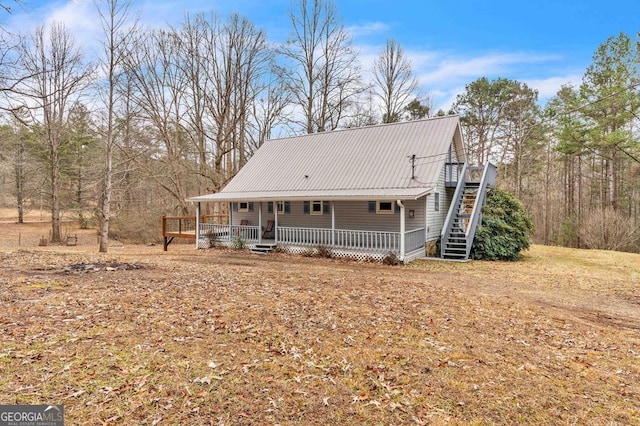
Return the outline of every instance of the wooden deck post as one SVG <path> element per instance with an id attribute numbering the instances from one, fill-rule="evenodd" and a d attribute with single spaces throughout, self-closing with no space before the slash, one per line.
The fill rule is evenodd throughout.
<path id="1" fill-rule="evenodd" d="M 166 251 L 167 251 L 168 247 L 168 238 L 166 235 L 166 223 L 167 219 L 165 215 L 163 215 L 162 218 L 162 224 L 163 244 L 163 250 Z"/>

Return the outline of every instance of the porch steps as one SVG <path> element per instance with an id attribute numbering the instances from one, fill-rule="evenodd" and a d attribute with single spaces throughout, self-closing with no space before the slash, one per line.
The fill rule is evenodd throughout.
<path id="1" fill-rule="evenodd" d="M 274 251 L 277 245 L 275 244 L 255 244 L 250 250 L 251 253 L 255 254 L 264 255 L 270 253 Z"/>

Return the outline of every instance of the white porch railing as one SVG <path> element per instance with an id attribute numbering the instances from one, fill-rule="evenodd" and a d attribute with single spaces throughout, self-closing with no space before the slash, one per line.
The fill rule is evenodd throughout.
<path id="1" fill-rule="evenodd" d="M 306 246 L 308 245 L 315 246 L 319 245 L 328 246 L 332 246 L 331 233 L 331 229 L 319 228 L 282 227 L 277 227 L 277 243 Z"/>
<path id="2" fill-rule="evenodd" d="M 240 238 L 247 242 L 251 242 L 258 241 L 260 230 L 258 226 L 236 225 L 228 225 L 205 223 L 201 223 L 200 232 L 201 238 L 211 238 L 220 241 L 232 241 L 236 238 Z"/>
<path id="3" fill-rule="evenodd" d="M 425 241 L 425 227 L 420 228 L 405 232 L 405 253 L 409 253 L 424 247 Z"/>
<path id="4" fill-rule="evenodd" d="M 400 245 L 400 233 L 396 232 L 380 231 L 346 230 L 336 229 L 335 247 L 340 248 L 353 249 L 376 252 L 391 252 L 398 253 Z"/>
<path id="5" fill-rule="evenodd" d="M 282 244 L 287 244 L 303 246 L 315 246 L 322 245 L 333 248 L 350 249 L 385 252 L 391 251 L 396 252 L 399 246 L 399 233 L 393 232 L 336 229 L 333 242 L 331 238 L 332 230 L 325 228 L 308 228 L 286 227 L 277 227 L 278 236 L 277 241 Z"/>
<path id="6" fill-rule="evenodd" d="M 303 246 L 314 246 L 323 245 L 331 248 L 360 250 L 371 252 L 389 252 L 400 253 L 400 232 L 335 229 L 332 241 L 332 229 L 323 228 L 277 227 L 277 241 L 281 244 L 287 244 Z M 405 246 L 407 252 L 415 250 L 424 245 L 424 227 L 406 233 Z"/>
<path id="7" fill-rule="evenodd" d="M 400 232 L 334 229 L 332 234 L 332 228 L 316 228 L 286 227 L 280 226 L 276 228 L 278 244 L 298 246 L 325 246 L 329 248 L 357 250 L 368 252 L 385 253 L 391 252 L 400 254 Z M 249 243 L 258 242 L 261 231 L 258 226 L 234 225 L 225 225 L 205 223 L 201 223 L 200 234 L 202 239 L 210 238 L 219 241 L 232 241 L 238 237 Z M 425 241 L 425 227 L 405 232 L 405 254 L 422 248 Z"/>

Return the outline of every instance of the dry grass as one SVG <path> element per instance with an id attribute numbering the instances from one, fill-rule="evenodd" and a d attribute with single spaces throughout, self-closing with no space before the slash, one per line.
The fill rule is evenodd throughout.
<path id="1" fill-rule="evenodd" d="M 519 263 L 467 263 L 419 262 L 403 267 L 276 254 L 260 257 L 226 249 L 196 251 L 189 245 L 171 246 L 167 254 L 159 247 L 126 246 L 112 249 L 108 255 L 98 255 L 94 230 L 80 236 L 82 243 L 75 247 L 39 247 L 23 237 L 19 248 L 14 235 L 30 227 L 1 223 L 0 261 L 4 266 L 0 273 L 0 393 L 3 403 L 62 403 L 69 424 L 532 424 L 640 424 L 640 256 L 620 253 L 536 247 Z"/>

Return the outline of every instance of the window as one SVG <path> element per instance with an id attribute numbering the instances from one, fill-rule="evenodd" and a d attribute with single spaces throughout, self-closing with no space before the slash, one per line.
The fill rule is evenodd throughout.
<path id="1" fill-rule="evenodd" d="M 378 201 L 376 207 L 376 213 L 379 214 L 393 214 L 394 212 L 393 202 L 391 201 Z"/>
<path id="2" fill-rule="evenodd" d="M 303 206 L 303 210 L 304 214 L 319 215 L 330 214 L 331 210 L 331 205 L 329 201 L 321 201 L 315 200 L 317 201 L 304 201 Z"/>
<path id="3" fill-rule="evenodd" d="M 280 214 L 289 214 L 290 212 L 290 202 L 288 201 L 279 201 L 277 202 L 276 203 L 277 212 L 280 216 Z"/>
<path id="4" fill-rule="evenodd" d="M 310 214 L 313 215 L 322 215 L 323 213 L 323 205 L 322 201 L 312 201 L 311 204 L 311 209 Z"/>
<path id="5" fill-rule="evenodd" d="M 249 210 L 249 203 L 247 202 L 239 202 L 238 205 L 238 212 L 248 212 Z"/>
<path id="6" fill-rule="evenodd" d="M 440 206 L 439 193 L 434 193 L 434 211 L 436 211 L 436 212 L 440 210 Z"/>

